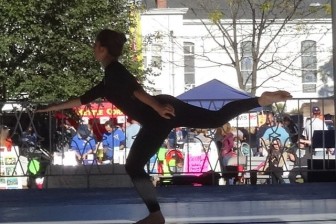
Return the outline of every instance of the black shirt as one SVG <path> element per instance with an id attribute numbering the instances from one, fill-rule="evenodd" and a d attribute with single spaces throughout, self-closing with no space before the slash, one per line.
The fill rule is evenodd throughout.
<path id="1" fill-rule="evenodd" d="M 136 98 L 133 93 L 137 90 L 143 87 L 138 83 L 136 79 L 122 64 L 117 61 L 113 61 L 105 69 L 105 75 L 102 81 L 97 85 L 83 94 L 80 98 L 81 104 L 86 104 L 91 102 L 99 98 L 105 98 L 117 107 L 127 115 L 140 122 L 140 123 L 146 120 L 146 118 L 153 116 L 158 116 L 158 113 L 154 111 L 151 107 L 145 104 Z"/>

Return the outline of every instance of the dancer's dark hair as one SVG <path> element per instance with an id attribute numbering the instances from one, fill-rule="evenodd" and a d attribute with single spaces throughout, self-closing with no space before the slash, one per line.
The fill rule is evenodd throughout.
<path id="1" fill-rule="evenodd" d="M 125 34 L 123 33 L 107 29 L 103 29 L 105 30 L 100 31 L 97 36 L 96 39 L 101 45 L 102 46 L 107 48 L 110 55 L 111 55 L 118 58 L 122 53 L 123 47 L 125 43 L 127 40 Z"/>

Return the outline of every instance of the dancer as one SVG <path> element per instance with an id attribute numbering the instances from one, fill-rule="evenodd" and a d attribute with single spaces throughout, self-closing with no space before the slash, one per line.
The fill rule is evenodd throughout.
<path id="1" fill-rule="evenodd" d="M 148 175 L 144 170 L 144 166 L 160 147 L 172 128 L 179 127 L 212 128 L 220 127 L 231 119 L 244 112 L 257 107 L 269 105 L 275 102 L 284 101 L 291 98 L 291 94 L 285 91 L 267 92 L 263 93 L 260 98 L 255 98 L 240 100 L 228 103 L 224 107 L 217 111 L 213 111 L 187 104 L 170 95 L 162 95 L 152 96 L 145 92 L 134 76 L 118 61 L 119 56 L 121 55 L 126 38 L 124 34 L 108 29 L 104 29 L 98 33 L 94 46 L 94 54 L 97 61 L 101 63 L 105 70 L 105 75 L 102 81 L 81 96 L 55 105 L 51 105 L 44 109 L 38 110 L 38 112 L 43 112 L 56 111 L 76 107 L 90 102 L 98 98 L 105 98 L 120 109 L 127 115 L 138 121 L 142 126 L 131 148 L 125 167 L 127 172 L 130 176 L 136 189 L 146 205 L 149 211 L 149 215 L 136 223 L 141 224 L 161 224 L 166 222 L 162 213 L 155 193 L 155 189 Z"/>

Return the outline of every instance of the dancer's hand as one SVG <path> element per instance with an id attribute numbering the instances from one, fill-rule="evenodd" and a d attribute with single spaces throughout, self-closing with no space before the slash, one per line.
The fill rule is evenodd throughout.
<path id="1" fill-rule="evenodd" d="M 157 111 L 160 115 L 161 116 L 167 119 L 170 119 L 175 116 L 175 110 L 173 106 L 169 104 L 164 104 L 158 108 Z"/>
<path id="2" fill-rule="evenodd" d="M 285 91 L 276 91 L 274 92 L 265 92 L 259 97 L 258 102 L 260 106 L 267 106 L 272 104 L 273 103 L 285 101 L 292 98 L 292 96 L 289 92 Z"/>

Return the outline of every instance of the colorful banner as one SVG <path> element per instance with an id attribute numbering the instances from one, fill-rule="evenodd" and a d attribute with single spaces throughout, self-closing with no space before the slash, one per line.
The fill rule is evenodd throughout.
<path id="1" fill-rule="evenodd" d="M 89 118 L 100 118 L 105 117 L 116 118 L 119 116 L 124 116 L 123 112 L 119 109 L 110 103 L 108 102 L 103 102 L 101 103 L 92 103 L 88 105 L 83 105 L 75 109 L 76 112 L 79 116 Z"/>

